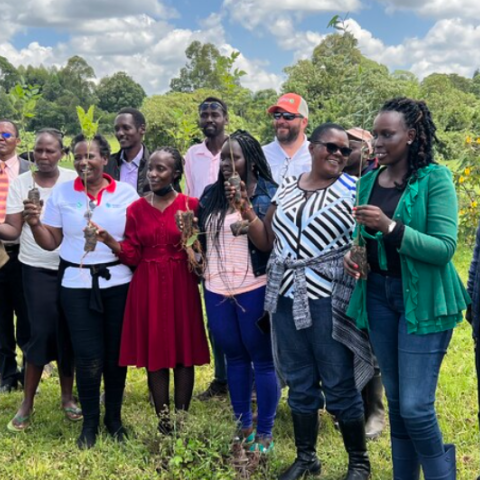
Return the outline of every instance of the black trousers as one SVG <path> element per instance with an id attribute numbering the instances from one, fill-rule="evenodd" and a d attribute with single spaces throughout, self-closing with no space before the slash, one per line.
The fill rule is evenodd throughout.
<path id="1" fill-rule="evenodd" d="M 17 344 L 23 352 L 29 340 L 30 332 L 27 310 L 24 295 L 21 264 L 18 259 L 18 251 L 8 251 L 10 259 L 0 270 L 0 367 L 1 385 L 7 385 L 16 386 L 19 379 L 19 373 L 17 368 L 16 351 Z M 16 330 L 15 327 L 15 315 L 16 317 Z"/>
<path id="2" fill-rule="evenodd" d="M 111 423 L 120 420 L 121 407 L 126 378 L 127 368 L 119 366 L 119 354 L 124 312 L 129 285 L 127 284 L 101 290 L 104 313 L 100 313 L 89 309 L 91 289 L 74 289 L 61 287 L 60 292 L 61 305 L 65 315 L 70 333 L 75 357 L 76 375 L 78 391 L 84 417 L 84 425 L 93 428 L 98 427 L 100 411 L 99 403 L 101 379 L 103 374 L 105 393 L 105 421 Z"/>

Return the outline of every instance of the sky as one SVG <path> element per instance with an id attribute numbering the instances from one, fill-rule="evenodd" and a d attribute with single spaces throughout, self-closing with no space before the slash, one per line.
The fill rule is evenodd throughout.
<path id="1" fill-rule="evenodd" d="M 477 0 L 0 0 L 0 54 L 16 66 L 25 65 L 63 66 L 72 55 L 83 56 L 94 69 L 98 78 L 123 70 L 142 85 L 148 94 L 168 92 L 170 79 L 178 75 L 180 68 L 186 64 L 185 50 L 192 41 L 211 42 L 224 54 L 240 51 L 236 65 L 247 72 L 241 83 L 252 90 L 273 88 L 279 91 L 285 78 L 284 68 L 310 56 L 313 50 L 331 30 L 326 26 L 336 13 L 346 20 L 346 26 L 359 42 L 359 47 L 364 55 L 387 66 L 392 71 L 399 69 L 411 71 L 421 79 L 434 72 L 455 73 L 469 77 L 480 67 L 480 11 Z"/>

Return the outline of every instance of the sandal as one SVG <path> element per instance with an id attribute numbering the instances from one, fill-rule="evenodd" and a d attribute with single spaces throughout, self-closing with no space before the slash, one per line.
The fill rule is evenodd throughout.
<path id="1" fill-rule="evenodd" d="M 272 439 L 270 438 L 261 438 L 257 437 L 254 443 L 250 446 L 249 451 L 250 452 L 259 452 L 263 455 L 266 455 L 272 453 L 274 449 L 274 443 Z"/>
<path id="2" fill-rule="evenodd" d="M 15 415 L 13 419 L 7 424 L 7 428 L 10 432 L 17 433 L 23 432 L 30 427 L 32 422 L 32 418 L 34 414 L 34 410 L 32 410 L 30 414 L 25 416 Z"/>
<path id="3" fill-rule="evenodd" d="M 62 406 L 62 410 L 64 411 L 65 416 L 69 421 L 74 422 L 81 421 L 83 418 L 83 414 L 81 408 L 75 405 L 68 407 Z"/>

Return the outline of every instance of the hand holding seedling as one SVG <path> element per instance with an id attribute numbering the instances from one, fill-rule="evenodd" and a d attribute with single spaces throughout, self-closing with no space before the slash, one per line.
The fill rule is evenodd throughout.
<path id="1" fill-rule="evenodd" d="M 40 224 L 40 215 L 42 210 L 43 204 L 43 200 L 40 200 L 39 203 L 36 203 L 31 200 L 26 200 L 22 203 L 24 204 L 23 219 L 31 228 Z"/>

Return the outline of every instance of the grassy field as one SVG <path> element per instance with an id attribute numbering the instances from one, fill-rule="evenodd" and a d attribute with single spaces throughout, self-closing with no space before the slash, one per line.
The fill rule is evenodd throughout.
<path id="1" fill-rule="evenodd" d="M 181 426 L 172 437 L 163 437 L 157 433 L 155 415 L 147 400 L 147 389 L 144 371 L 133 369 L 129 371 L 124 410 L 124 421 L 131 434 L 127 445 L 116 445 L 103 431 L 96 447 L 89 451 L 78 451 L 75 441 L 80 431 L 80 425 L 68 423 L 60 409 L 58 382 L 55 373 L 43 381 L 36 402 L 36 415 L 31 429 L 21 434 L 10 434 L 5 426 L 14 414 L 22 396 L 20 392 L 0 396 L 0 480 L 34 480 L 87 479 L 91 480 L 204 479 L 234 479 L 235 475 L 229 465 L 229 446 L 235 427 L 228 402 L 215 400 L 204 404 L 194 399 L 189 416 L 181 420 Z M 479 473 L 479 445 L 477 420 L 476 387 L 470 326 L 464 322 L 455 332 L 449 351 L 442 368 L 437 399 L 438 415 L 446 441 L 457 443 L 458 479 L 473 480 Z M 341 480 L 346 470 L 347 460 L 340 437 L 328 415 L 323 412 L 317 450 L 323 462 L 323 480 Z M 275 430 L 276 450 L 268 463 L 253 478 L 274 479 L 295 457 L 289 410 L 283 397 L 279 407 Z M 369 444 L 374 480 L 392 479 L 388 435 L 386 431 L 380 439 Z M 212 375 L 211 366 L 197 369 L 195 393 L 201 392 L 208 384 Z M 472 252 L 467 249 L 460 249 L 455 260 L 464 281 Z"/>

